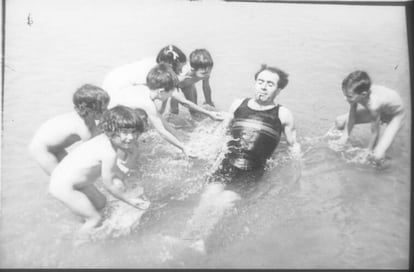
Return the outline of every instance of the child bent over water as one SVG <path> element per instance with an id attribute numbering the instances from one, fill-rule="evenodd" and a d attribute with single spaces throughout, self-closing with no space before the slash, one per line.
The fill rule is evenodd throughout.
<path id="1" fill-rule="evenodd" d="M 386 151 L 392 143 L 397 133 L 402 126 L 405 116 L 403 102 L 401 98 L 396 91 L 382 86 L 371 84 L 371 80 L 367 73 L 363 71 L 354 71 L 345 78 L 342 83 L 342 90 L 344 95 L 350 106 L 349 114 L 340 115 L 336 119 L 336 127 L 344 132 L 338 143 L 344 144 L 348 139 L 355 123 L 356 124 L 371 123 L 371 138 L 368 145 L 368 150 L 373 153 L 370 155 L 370 159 L 380 166 L 384 164 Z M 380 124 L 387 124 L 381 137 L 380 136 Z M 358 108 L 359 103 L 363 108 Z"/>
<path id="2" fill-rule="evenodd" d="M 211 107 L 215 107 L 211 97 L 210 77 L 214 62 L 209 52 L 205 49 L 195 49 L 190 55 L 190 65 L 191 69 L 182 76 L 177 74 L 180 80 L 179 86 L 184 94 L 186 99 L 196 104 L 197 104 L 197 94 L 196 83 L 202 80 L 202 87 L 204 95 L 205 100 L 204 104 L 210 105 Z M 178 106 L 178 102 L 174 100 L 171 100 L 170 106 L 170 112 L 176 114 L 179 112 Z M 190 109 L 190 113 L 194 116 L 196 113 L 194 110 Z"/>
<path id="3" fill-rule="evenodd" d="M 33 137 L 29 146 L 30 153 L 46 173 L 50 175 L 53 170 L 57 165 L 67 154 L 66 148 L 79 141 L 85 141 L 99 133 L 95 121 L 99 120 L 109 103 L 109 95 L 102 89 L 93 85 L 85 84 L 76 91 L 73 96 L 73 102 L 75 111 L 57 116 L 49 120 L 42 124 Z"/>
<path id="4" fill-rule="evenodd" d="M 105 206 L 106 200 L 103 194 L 94 186 L 94 182 L 101 176 L 105 188 L 115 197 L 129 205 L 138 209 L 145 209 L 148 203 L 140 198 L 128 199 L 122 191 L 115 185 L 123 182 L 124 175 L 119 169 L 116 164 L 118 151 L 127 151 L 135 146 L 136 141 L 139 135 L 143 132 L 144 126 L 143 122 L 132 109 L 122 106 L 117 106 L 104 113 L 101 124 L 104 133 L 82 144 L 65 157 L 52 173 L 49 191 L 56 198 L 61 201 L 75 213 L 83 217 L 85 222 L 81 230 L 87 230 L 97 226 L 100 224 L 102 217 L 99 211 Z"/>

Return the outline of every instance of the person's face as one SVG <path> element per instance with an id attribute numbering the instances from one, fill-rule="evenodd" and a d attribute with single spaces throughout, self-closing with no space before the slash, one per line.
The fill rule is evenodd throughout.
<path id="1" fill-rule="evenodd" d="M 201 67 L 203 68 L 198 68 L 193 70 L 196 77 L 201 78 L 205 78 L 209 77 L 211 73 L 212 67 Z"/>
<path id="2" fill-rule="evenodd" d="M 164 101 L 168 100 L 171 96 L 173 92 L 175 89 L 168 91 L 167 91 L 163 88 L 161 88 L 156 90 L 157 92 L 157 98 L 162 101 L 164 102 Z"/>
<path id="3" fill-rule="evenodd" d="M 278 80 L 279 80 L 279 76 L 275 73 L 273 73 L 267 70 L 265 70 L 258 74 L 255 85 L 255 101 L 259 104 L 263 104 L 265 105 L 273 102 L 274 98 L 277 96 L 280 91 L 277 86 Z"/>
<path id="4" fill-rule="evenodd" d="M 364 97 L 366 97 L 367 92 L 365 91 L 364 91 L 360 94 L 355 93 L 353 89 L 351 88 L 349 89 L 343 89 L 343 93 L 348 103 L 352 104 L 360 102 Z"/>
<path id="5" fill-rule="evenodd" d="M 140 134 L 140 132 L 139 132 L 134 129 L 128 129 L 124 128 L 126 129 L 122 129 L 112 137 L 112 143 L 118 148 L 126 150 L 133 148 Z"/>

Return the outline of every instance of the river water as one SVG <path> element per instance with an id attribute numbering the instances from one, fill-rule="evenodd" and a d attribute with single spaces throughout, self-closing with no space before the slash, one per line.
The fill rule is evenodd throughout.
<path id="1" fill-rule="evenodd" d="M 117 1 L 103 0 L 39 1 L 15 0 L 6 2 L 5 83 L 4 91 L 0 236 L 0 267 L 7 268 L 247 268 L 377 268 L 408 269 L 410 196 L 411 105 L 407 38 L 404 6 L 364 6 L 264 3 L 238 3 L 218 1 Z M 139 224 L 131 225 L 133 214 L 112 200 L 107 227 L 90 240 L 79 244 L 75 234 L 80 225 L 79 219 L 47 193 L 48 178 L 28 155 L 27 145 L 37 127 L 48 118 L 72 110 L 71 97 L 76 88 L 85 83 L 100 85 L 105 75 L 114 67 L 156 54 L 160 48 L 170 43 L 178 45 L 187 55 L 196 48 L 208 48 L 215 62 L 211 78 L 214 101 L 218 109 L 226 111 L 234 99 L 251 96 L 253 92 L 253 76 L 263 62 L 280 67 L 290 74 L 290 82 L 276 100 L 290 109 L 295 117 L 298 137 L 304 153 L 300 161 L 291 160 L 284 139 L 267 166 L 267 170 L 251 196 L 227 204 L 216 198 L 211 199 L 214 208 L 207 214 L 201 207 L 204 185 L 203 180 L 214 164 L 216 156 L 224 140 L 220 123 L 209 120 L 178 130 L 179 136 L 200 154 L 200 159 L 187 161 L 153 130 L 141 137 L 138 173 L 130 183 L 142 185 L 153 207 L 142 216 Z M 338 136 L 330 129 L 336 116 L 349 110 L 340 88 L 343 77 L 357 69 L 367 70 L 374 82 L 397 90 L 406 103 L 408 119 L 387 154 L 392 158 L 390 168 L 379 170 L 359 159 L 369 139 L 369 125 L 356 127 L 349 145 L 342 151 L 336 151 L 329 143 Z M 190 226 L 201 235 L 204 245 L 204 253 L 180 239 Z M 199 224 L 189 224 L 195 217 Z M 183 119 L 189 114 L 182 109 Z M 33 24 L 27 24 L 29 14 Z"/>

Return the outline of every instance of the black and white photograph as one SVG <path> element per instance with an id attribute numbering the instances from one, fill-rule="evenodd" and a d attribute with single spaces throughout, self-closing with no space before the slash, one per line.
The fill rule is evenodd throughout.
<path id="1" fill-rule="evenodd" d="M 2 0 L 2 47 L 0 227 L 0 268 L 153 269 L 328 269 L 408 270 L 410 265 L 411 145 L 411 85 L 410 56 L 412 52 L 411 1 L 341 1 L 111 0 Z"/>

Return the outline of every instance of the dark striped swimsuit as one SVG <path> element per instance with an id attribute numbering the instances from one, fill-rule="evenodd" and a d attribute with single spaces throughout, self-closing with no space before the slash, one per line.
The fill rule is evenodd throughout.
<path id="1" fill-rule="evenodd" d="M 262 111 L 253 110 L 247 106 L 249 99 L 245 99 L 235 112 L 233 122 L 231 128 L 231 134 L 233 138 L 228 144 L 229 152 L 227 156 L 231 165 L 239 169 L 247 171 L 263 167 L 267 161 L 271 156 L 279 143 L 283 127 L 279 118 L 279 111 L 280 105 L 268 110 Z"/>

